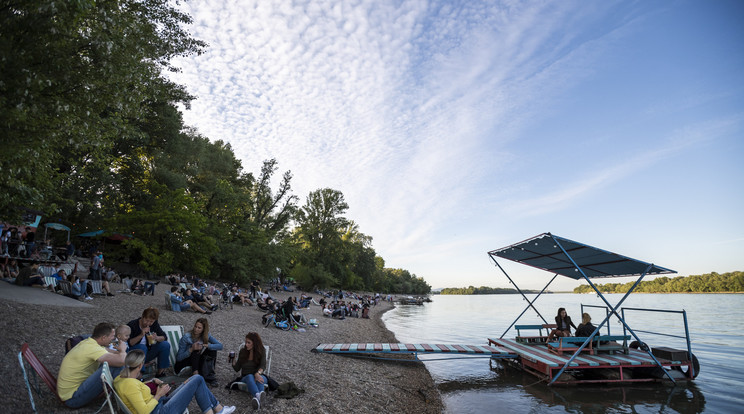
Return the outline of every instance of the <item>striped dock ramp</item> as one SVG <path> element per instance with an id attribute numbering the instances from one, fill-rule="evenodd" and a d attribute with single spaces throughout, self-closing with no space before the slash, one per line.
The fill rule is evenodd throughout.
<path id="1" fill-rule="evenodd" d="M 311 351 L 321 353 L 350 354 L 412 354 L 416 356 L 419 354 L 436 354 L 452 356 L 479 356 L 499 359 L 506 358 L 517 358 L 517 353 L 502 347 L 486 345 L 444 344 L 423 344 L 401 343 L 354 343 L 326 344 L 320 343 Z"/>

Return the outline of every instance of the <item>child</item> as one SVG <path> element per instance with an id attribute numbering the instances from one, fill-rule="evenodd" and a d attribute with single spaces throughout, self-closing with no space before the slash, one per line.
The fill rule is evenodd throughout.
<path id="1" fill-rule="evenodd" d="M 116 346 L 115 343 L 120 343 L 122 342 L 126 344 L 127 352 L 129 347 L 128 341 L 130 337 L 131 333 L 131 329 L 127 324 L 122 324 L 117 327 L 115 331 L 115 338 L 110 345 L 111 350 L 116 350 Z"/>

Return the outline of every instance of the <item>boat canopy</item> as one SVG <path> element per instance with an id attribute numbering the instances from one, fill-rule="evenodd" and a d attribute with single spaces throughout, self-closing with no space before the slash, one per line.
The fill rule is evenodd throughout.
<path id="1" fill-rule="evenodd" d="M 544 233 L 515 244 L 488 252 L 490 256 L 503 258 L 574 279 L 613 277 L 668 274 L 677 272 L 665 268 L 567 239 L 548 233 Z"/>

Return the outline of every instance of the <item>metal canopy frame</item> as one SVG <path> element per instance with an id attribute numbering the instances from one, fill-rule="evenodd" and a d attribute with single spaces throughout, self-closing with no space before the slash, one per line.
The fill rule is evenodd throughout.
<path id="1" fill-rule="evenodd" d="M 634 290 L 647 274 L 665 274 L 676 273 L 676 271 L 614 253 L 547 233 L 543 233 L 534 237 L 506 247 L 488 252 L 489 257 L 528 303 L 526 307 L 501 336 L 502 338 L 529 308 L 533 309 L 543 321 L 547 323 L 533 304 L 559 274 L 577 280 L 584 279 L 608 307 L 607 315 L 585 342 L 581 345 L 552 379 L 549 385 L 553 384 L 596 335 L 604 325 L 609 323 L 610 316 L 615 315 L 636 341 L 643 342 L 617 311 L 625 300 Z M 498 262 L 497 257 L 506 259 L 551 272 L 556 273 L 553 277 L 531 302 Z M 634 284 L 615 306 L 611 305 L 590 279 L 610 277 L 627 277 L 629 276 L 638 277 Z M 648 348 L 644 350 L 663 371 L 663 367 Z M 676 384 L 670 374 L 664 370 L 667 377 Z"/>

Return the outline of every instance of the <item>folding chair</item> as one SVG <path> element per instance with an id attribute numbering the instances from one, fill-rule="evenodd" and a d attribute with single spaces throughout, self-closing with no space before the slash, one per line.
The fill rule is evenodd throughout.
<path id="1" fill-rule="evenodd" d="M 69 281 L 63 280 L 58 282 L 59 285 L 64 295 L 72 295 L 71 284 Z"/>
<path id="2" fill-rule="evenodd" d="M 117 411 L 115 410 L 111 401 L 111 396 L 113 395 L 119 410 L 126 414 L 132 414 L 128 408 L 118 395 L 115 390 L 113 386 L 113 380 L 108 363 L 104 362 L 102 370 L 101 377 L 106 402 L 112 414 L 116 414 Z"/>
<path id="3" fill-rule="evenodd" d="M 168 340 L 170 344 L 170 353 L 169 357 L 171 366 L 175 366 L 176 358 L 179 348 L 179 342 L 184 333 L 184 328 L 180 325 L 168 325 L 164 326 L 161 326 L 161 328 L 165 333 Z"/>
<path id="4" fill-rule="evenodd" d="M 55 289 L 57 285 L 57 279 L 51 276 L 45 276 L 44 279 L 46 285 L 51 287 L 54 291 L 54 287 Z"/>
<path id="5" fill-rule="evenodd" d="M 33 387 L 38 394 L 41 394 L 41 387 L 38 381 L 39 376 L 47 385 L 60 403 L 63 403 L 57 392 L 57 380 L 41 362 L 30 349 L 28 344 L 24 343 L 18 355 L 19 362 L 28 392 L 33 412 L 37 412 L 32 392 L 32 387 L 27 374 L 23 360 L 25 359 L 28 364 L 33 368 L 34 378 L 34 383 Z"/>
<path id="6" fill-rule="evenodd" d="M 102 282 L 99 280 L 88 280 L 88 284 L 92 287 L 92 294 L 101 295 L 105 295 L 105 294 L 102 290 Z"/>

